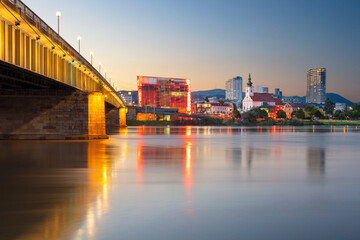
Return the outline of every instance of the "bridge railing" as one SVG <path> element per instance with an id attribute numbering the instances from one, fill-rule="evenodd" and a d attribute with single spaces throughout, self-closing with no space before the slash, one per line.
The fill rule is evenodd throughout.
<path id="1" fill-rule="evenodd" d="M 78 62 L 78 64 L 84 65 L 86 69 L 92 72 L 94 76 L 100 79 L 110 90 L 112 94 L 118 101 L 122 101 L 118 95 L 117 95 L 116 91 L 112 85 L 98 72 L 96 68 L 91 64 L 77 51 L 68 43 L 44 21 L 20 0 L 3 0 L 2 2 L 9 6 L 12 10 L 16 12 L 26 21 L 35 26 L 38 31 L 52 44 L 54 48 L 58 48 L 65 54 L 70 56 L 74 62 Z M 36 34 L 41 37 L 37 31 L 33 29 Z"/>

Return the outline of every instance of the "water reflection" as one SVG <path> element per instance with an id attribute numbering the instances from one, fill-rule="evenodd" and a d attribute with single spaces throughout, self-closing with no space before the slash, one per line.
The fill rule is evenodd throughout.
<path id="1" fill-rule="evenodd" d="M 97 141 L 95 142 L 4 142 L 0 143 L 1 159 L 0 163 L 2 171 L 1 180 L 2 197 L 0 201 L 1 211 L 1 219 L 8 219 L 0 225 L 4 239 L 60 239 L 65 238 L 74 232 L 87 238 L 94 236 L 96 222 L 101 220 L 102 215 L 109 211 L 108 194 L 108 186 L 110 179 L 109 170 L 110 166 L 109 155 L 109 147 L 105 142 Z M 112 151 L 112 157 L 117 153 Z"/>
<path id="2" fill-rule="evenodd" d="M 349 219 L 336 230 L 343 233 L 348 231 L 349 223 L 360 219 L 359 215 L 350 215 L 343 205 L 355 206 L 359 201 L 348 202 L 355 190 L 341 186 L 360 181 L 357 173 L 360 166 L 353 158 L 360 153 L 357 147 L 359 128 L 332 128 L 313 127 L 298 128 L 290 127 L 256 127 L 252 128 L 234 127 L 189 127 L 137 127 L 125 129 L 114 129 L 111 138 L 105 141 L 53 142 L 0 142 L 0 185 L 2 196 L 0 200 L 0 231 L 3 239 L 111 239 L 115 236 L 121 236 L 125 239 L 190 239 L 195 235 L 199 239 L 232 239 L 242 233 L 247 238 L 261 239 L 282 236 L 276 233 L 277 226 L 286 226 L 286 231 L 299 234 L 304 239 L 309 239 L 308 232 L 333 231 L 324 226 L 313 229 L 314 224 L 321 224 L 329 219 Z M 319 208 L 326 217 L 319 219 L 319 215 L 313 215 L 315 200 L 320 199 L 324 202 L 329 198 L 336 198 L 340 205 L 326 204 Z M 343 181 L 342 184 L 314 184 L 319 187 L 326 187 L 331 190 L 313 192 L 313 183 L 327 181 Z M 298 231 L 298 224 L 291 224 L 297 219 L 311 223 Z M 256 230 L 259 225 L 271 227 L 262 229 L 266 234 L 262 235 Z M 335 208 L 338 215 L 328 216 Z M 266 217 L 277 220 L 267 222 Z M 279 211 L 279 206 L 283 208 L 288 211 Z"/>
<path id="3" fill-rule="evenodd" d="M 323 148 L 314 148 L 310 147 L 307 151 L 307 167 L 309 172 L 311 176 L 321 176 L 325 174 L 325 155 L 326 157 L 325 149 Z"/>

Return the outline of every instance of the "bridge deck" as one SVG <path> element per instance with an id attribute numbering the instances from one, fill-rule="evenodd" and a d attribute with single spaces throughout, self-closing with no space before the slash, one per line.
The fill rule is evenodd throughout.
<path id="1" fill-rule="evenodd" d="M 123 102 L 117 94 L 116 91 L 96 69 L 78 52 L 20 0 L 2 0 L 0 6 L 0 60 L 6 63 L 19 67 L 15 69 L 8 65 L 1 63 L 0 81 L 0 87 L 7 88 L 17 88 L 25 86 L 35 88 L 42 88 L 67 85 L 72 88 L 87 92 L 102 91 L 106 97 L 106 102 L 118 107 L 124 108 L 125 106 Z M 31 72 L 36 73 L 39 80 L 30 77 L 24 79 L 23 74 L 30 76 Z M 18 74 L 13 74 L 14 70 L 18 70 Z M 9 68 L 9 71 L 4 70 L 4 66 Z M 55 80 L 58 84 L 54 85 Z"/>

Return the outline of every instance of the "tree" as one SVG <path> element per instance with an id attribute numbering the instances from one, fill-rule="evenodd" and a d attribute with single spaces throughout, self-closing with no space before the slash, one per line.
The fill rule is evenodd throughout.
<path id="1" fill-rule="evenodd" d="M 314 112 L 314 117 L 321 118 L 325 118 L 321 111 L 318 109 Z"/>
<path id="2" fill-rule="evenodd" d="M 282 110 L 279 110 L 277 113 L 277 118 L 282 118 L 283 119 L 287 118 L 286 112 Z"/>
<path id="3" fill-rule="evenodd" d="M 262 109 L 263 110 L 260 110 L 258 118 L 259 116 L 259 118 L 263 118 L 267 119 L 268 117 L 268 112 L 267 111 Z"/>
<path id="4" fill-rule="evenodd" d="M 337 110 L 334 114 L 334 118 L 338 120 L 342 120 L 345 119 L 346 115 L 345 117 L 345 113 L 340 110 Z"/>
<path id="5" fill-rule="evenodd" d="M 241 116 L 240 112 L 236 109 L 234 109 L 232 113 L 232 117 L 233 119 L 237 119 L 241 118 Z"/>
<path id="6" fill-rule="evenodd" d="M 325 114 L 332 115 L 335 107 L 335 103 L 333 102 L 328 98 L 325 100 L 325 104 L 324 108 Z"/>
<path id="7" fill-rule="evenodd" d="M 315 112 L 317 109 L 315 106 L 311 105 L 307 105 L 305 108 L 305 114 L 312 116 L 316 113 Z"/>
<path id="8" fill-rule="evenodd" d="M 224 100 L 219 100 L 219 103 L 224 104 Z"/>
<path id="9" fill-rule="evenodd" d="M 346 114 L 349 118 L 353 119 L 357 119 L 360 118 L 360 111 L 356 110 L 351 110 L 346 113 Z"/>
<path id="10" fill-rule="evenodd" d="M 360 104 L 354 104 L 353 106 L 352 104 L 352 109 L 356 111 L 359 111 L 360 113 Z"/>
<path id="11" fill-rule="evenodd" d="M 203 99 L 207 102 L 209 102 L 209 100 L 207 96 Z"/>
<path id="12" fill-rule="evenodd" d="M 319 117 L 319 118 L 321 117 L 322 119 L 323 115 L 318 108 L 312 105 L 307 105 L 305 108 L 305 114 L 309 116 L 310 116 L 311 120 L 312 119 L 315 117 Z"/>
<path id="13" fill-rule="evenodd" d="M 305 111 L 304 113 L 303 109 L 297 109 L 299 110 L 295 110 L 292 114 L 292 116 L 297 118 L 300 119 L 304 119 L 305 117 Z"/>
<path id="14" fill-rule="evenodd" d="M 245 121 L 252 122 L 256 122 L 257 117 L 257 113 L 256 115 L 255 111 L 251 110 L 246 112 L 245 112 L 242 117 L 243 117 Z"/>

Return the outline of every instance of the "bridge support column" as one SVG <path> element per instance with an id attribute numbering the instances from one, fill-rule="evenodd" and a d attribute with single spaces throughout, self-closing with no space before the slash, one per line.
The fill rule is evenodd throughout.
<path id="1" fill-rule="evenodd" d="M 103 93 L 64 92 L 47 90 L 27 90 L 25 93 L 20 90 L 5 90 L 0 92 L 0 139 L 99 139 L 108 138 L 105 131 L 105 105 Z"/>
<path id="2" fill-rule="evenodd" d="M 108 127 L 115 126 L 126 127 L 126 108 L 116 108 L 108 106 L 106 108 L 106 126 Z"/>
<path id="3" fill-rule="evenodd" d="M 120 122 L 119 121 L 120 127 L 125 127 L 127 126 L 126 121 L 126 115 L 127 111 L 126 108 L 120 108 L 119 112 L 119 116 Z"/>

